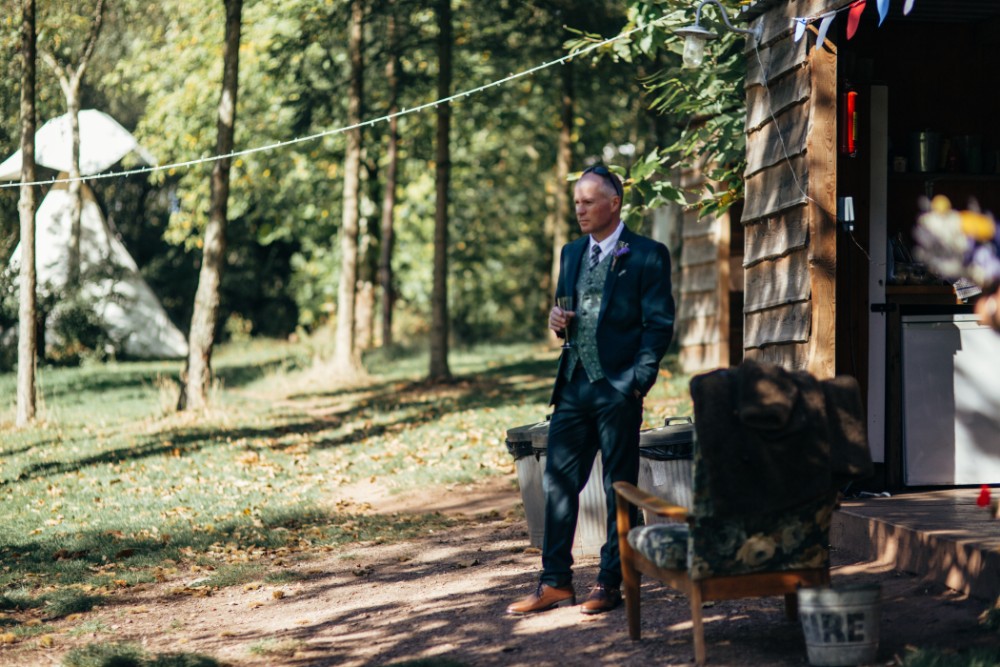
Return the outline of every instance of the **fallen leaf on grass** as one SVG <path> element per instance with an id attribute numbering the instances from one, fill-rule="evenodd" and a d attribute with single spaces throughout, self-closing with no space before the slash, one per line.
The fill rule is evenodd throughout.
<path id="1" fill-rule="evenodd" d="M 54 646 L 55 643 L 53 635 L 40 635 L 38 642 L 41 647 L 46 648 L 50 648 Z"/>
<path id="2" fill-rule="evenodd" d="M 27 627 L 36 627 L 41 625 L 42 623 L 43 622 L 39 619 L 30 619 L 23 624 Z"/>
<path id="3" fill-rule="evenodd" d="M 207 587 L 192 587 L 184 586 L 186 587 L 181 587 L 170 589 L 169 593 L 172 595 L 185 595 L 195 597 L 206 597 L 211 595 L 211 589 Z"/>

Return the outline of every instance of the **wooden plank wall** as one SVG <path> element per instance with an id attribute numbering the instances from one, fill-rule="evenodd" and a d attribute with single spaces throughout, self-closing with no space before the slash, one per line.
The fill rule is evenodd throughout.
<path id="1" fill-rule="evenodd" d="M 744 226 L 744 357 L 777 363 L 788 368 L 808 370 L 820 377 L 832 377 L 835 369 L 836 187 L 836 50 L 829 42 L 823 48 L 815 49 L 815 35 L 809 32 L 798 43 L 792 39 L 792 17 L 815 15 L 843 2 L 836 0 L 806 0 L 773 7 L 756 20 L 763 24 L 762 40 L 756 49 L 750 39 L 747 48 L 747 168 L 745 174 L 746 198 L 741 222 Z"/>
<path id="2" fill-rule="evenodd" d="M 676 322 L 676 329 L 679 346 L 679 363 L 684 372 L 697 372 L 729 366 L 729 335 L 729 215 L 699 217 L 697 210 L 688 210 L 683 214 L 682 231 L 682 248 L 679 261 L 681 276 Z M 682 185 L 686 188 L 704 184 L 703 169 L 686 171 L 682 176 Z"/>

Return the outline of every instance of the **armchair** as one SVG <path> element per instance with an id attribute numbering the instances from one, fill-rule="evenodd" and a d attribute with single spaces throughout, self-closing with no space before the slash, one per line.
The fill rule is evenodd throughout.
<path id="1" fill-rule="evenodd" d="M 716 600 L 784 595 L 786 615 L 791 621 L 797 618 L 797 589 L 801 586 L 828 585 L 830 581 L 828 535 L 836 494 L 829 491 L 805 502 L 774 511 L 736 516 L 718 516 L 706 494 L 704 465 L 696 440 L 694 452 L 693 508 L 689 511 L 645 492 L 626 482 L 615 483 L 618 528 L 629 635 L 634 641 L 640 638 L 640 576 L 644 574 L 655 578 L 686 595 L 690 602 L 696 665 L 705 665 L 706 653 L 701 603 Z M 675 521 L 635 527 L 629 524 L 630 505 Z"/>

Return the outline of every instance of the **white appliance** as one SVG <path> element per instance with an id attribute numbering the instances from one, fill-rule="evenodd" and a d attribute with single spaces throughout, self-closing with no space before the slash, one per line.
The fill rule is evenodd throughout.
<path id="1" fill-rule="evenodd" d="M 1000 334 L 978 323 L 972 314 L 948 315 L 902 315 L 903 447 L 904 485 L 911 486 L 982 484 L 1000 484 Z"/>

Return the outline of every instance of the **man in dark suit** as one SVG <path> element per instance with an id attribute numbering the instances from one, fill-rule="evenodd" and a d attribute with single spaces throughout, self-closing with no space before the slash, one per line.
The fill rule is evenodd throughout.
<path id="1" fill-rule="evenodd" d="M 639 463 L 639 435 L 642 419 L 642 400 L 656 381 L 660 361 L 671 342 L 675 309 L 671 291 L 669 252 L 664 245 L 630 231 L 620 221 L 623 190 L 619 178 L 602 166 L 587 169 L 575 186 L 575 210 L 583 236 L 563 247 L 556 296 L 574 296 L 575 307 L 567 311 L 554 306 L 549 315 L 549 327 L 563 337 L 569 334 L 572 344 L 561 356 L 551 401 L 556 406 L 550 422 L 543 485 L 546 501 L 541 577 L 534 593 L 506 608 L 510 614 L 528 614 L 576 602 L 572 579 L 572 546 L 579 506 L 579 494 L 586 483 L 598 451 L 602 454 L 603 484 L 607 500 L 607 542 L 602 546 L 598 581 L 581 607 L 582 613 L 601 613 L 621 604 L 621 574 L 613 483 L 622 480 L 637 483 Z"/>

